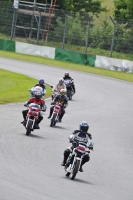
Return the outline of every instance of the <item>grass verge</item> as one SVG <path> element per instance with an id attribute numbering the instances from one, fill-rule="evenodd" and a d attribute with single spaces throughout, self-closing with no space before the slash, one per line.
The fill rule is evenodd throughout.
<path id="1" fill-rule="evenodd" d="M 19 54 L 12 52 L 4 51 L 0 51 L 0 56 L 2 57 L 15 59 L 24 61 L 31 62 L 53 66 L 63 68 L 75 70 L 90 73 L 105 76 L 118 79 L 127 81 L 132 82 L 133 82 L 133 74 L 129 73 L 113 71 L 99 68 L 91 67 L 83 65 L 76 64 L 68 62 L 61 61 L 55 60 L 50 59 L 37 56 L 26 55 L 24 54 Z"/>
<path id="2" fill-rule="evenodd" d="M 15 102 L 23 102 L 29 99 L 29 94 L 28 89 L 29 89 L 34 86 L 37 82 L 37 80 L 35 79 L 21 74 L 10 72 L 6 70 L 0 69 L 0 104 L 3 104 Z M 51 94 L 51 90 L 50 86 L 46 85 L 47 91 L 46 96 L 44 97 L 49 97 Z"/>

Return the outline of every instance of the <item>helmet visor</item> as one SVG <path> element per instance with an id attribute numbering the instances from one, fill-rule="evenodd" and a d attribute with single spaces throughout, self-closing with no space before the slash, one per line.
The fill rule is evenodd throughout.
<path id="1" fill-rule="evenodd" d="M 81 126 L 81 130 L 85 131 L 86 132 L 87 132 L 89 127 L 85 126 Z"/>

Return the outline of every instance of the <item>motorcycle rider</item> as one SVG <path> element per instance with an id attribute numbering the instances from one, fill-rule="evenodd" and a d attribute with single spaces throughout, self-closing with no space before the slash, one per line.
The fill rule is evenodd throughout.
<path id="1" fill-rule="evenodd" d="M 62 89 L 66 89 L 66 85 L 64 84 L 64 80 L 65 79 L 61 78 L 59 79 L 59 83 L 56 85 L 54 90 L 56 91 L 60 91 Z"/>
<path id="2" fill-rule="evenodd" d="M 42 109 L 44 107 L 45 103 L 43 98 L 41 98 L 42 94 L 40 92 L 36 92 L 35 95 L 36 96 L 31 98 L 26 102 L 27 103 L 23 105 L 26 106 L 27 106 L 31 103 L 34 103 L 40 105 Z M 39 112 L 38 117 L 38 119 L 36 123 L 34 128 L 39 129 L 40 127 L 39 128 L 39 124 L 43 119 L 43 115 L 42 117 L 41 112 Z M 28 111 L 28 109 L 24 110 L 22 112 L 24 120 L 25 121 L 20 122 L 24 125 L 26 125 L 26 118 Z"/>
<path id="3" fill-rule="evenodd" d="M 56 85 L 54 89 L 51 97 L 52 97 L 52 101 L 54 99 L 56 95 L 58 95 L 61 89 L 66 89 L 66 85 L 64 83 L 64 79 L 62 78 L 60 78 L 58 84 Z"/>
<path id="4" fill-rule="evenodd" d="M 67 148 L 64 152 L 64 158 L 62 163 L 60 164 L 63 166 L 65 166 L 70 153 L 72 153 L 73 149 L 77 146 L 78 146 L 78 143 L 82 142 L 82 144 L 85 144 L 89 149 L 93 150 L 93 146 L 94 144 L 92 140 L 92 136 L 89 132 L 88 134 L 87 132 L 89 128 L 89 126 L 87 122 L 85 121 L 83 121 L 80 123 L 79 130 L 75 130 L 72 134 L 72 135 L 69 136 L 69 139 L 72 144 L 72 146 Z M 90 158 L 89 153 L 88 152 L 83 158 L 79 171 L 82 172 L 83 172 L 82 166 L 91 159 Z"/>
<path id="5" fill-rule="evenodd" d="M 61 89 L 60 92 L 60 94 L 56 96 L 51 104 L 52 106 L 50 108 L 50 115 L 49 113 L 48 119 L 51 118 L 53 111 L 54 106 L 57 102 L 62 104 L 61 108 L 62 108 L 61 114 L 59 118 L 59 122 L 61 122 L 63 117 L 65 113 L 65 109 L 68 105 L 68 99 L 65 95 L 66 93 L 66 89 Z"/>
<path id="6" fill-rule="evenodd" d="M 42 77 L 39 81 L 34 87 L 39 86 L 43 89 L 43 95 L 47 94 L 46 93 L 46 86 L 44 85 L 45 83 L 43 78 Z"/>
<path id="7" fill-rule="evenodd" d="M 68 72 L 65 72 L 63 79 L 66 80 L 71 80 L 72 84 L 73 91 L 75 94 L 76 91 L 74 81 L 72 77 L 70 77 Z"/>

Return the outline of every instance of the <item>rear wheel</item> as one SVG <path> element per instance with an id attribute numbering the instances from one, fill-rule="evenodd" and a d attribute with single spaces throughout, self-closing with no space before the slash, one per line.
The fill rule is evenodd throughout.
<path id="1" fill-rule="evenodd" d="M 50 127 L 52 127 L 56 125 L 56 120 L 55 122 L 56 116 L 56 114 L 54 113 L 51 120 Z"/>
<path id="2" fill-rule="evenodd" d="M 74 181 L 74 177 L 75 178 L 78 171 L 79 165 L 80 165 L 80 161 L 78 160 L 76 160 L 74 164 L 72 172 L 70 177 L 72 181 L 73 179 Z"/>
<path id="3" fill-rule="evenodd" d="M 26 130 L 26 134 L 27 136 L 31 133 L 32 123 L 33 123 L 30 119 L 28 122 L 28 124 Z"/>

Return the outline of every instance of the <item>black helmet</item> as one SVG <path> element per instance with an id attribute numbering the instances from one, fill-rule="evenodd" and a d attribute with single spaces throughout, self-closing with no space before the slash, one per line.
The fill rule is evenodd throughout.
<path id="1" fill-rule="evenodd" d="M 69 73 L 67 72 L 65 72 L 64 76 L 67 77 L 69 77 Z"/>
<path id="2" fill-rule="evenodd" d="M 89 124 L 85 121 L 82 121 L 80 124 L 79 129 L 80 127 L 80 131 L 84 131 L 87 132 L 89 128 Z"/>
<path id="3" fill-rule="evenodd" d="M 36 92 L 35 95 L 36 100 L 39 100 L 41 98 L 42 94 L 40 92 Z"/>

